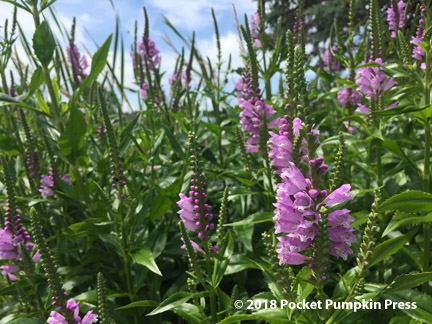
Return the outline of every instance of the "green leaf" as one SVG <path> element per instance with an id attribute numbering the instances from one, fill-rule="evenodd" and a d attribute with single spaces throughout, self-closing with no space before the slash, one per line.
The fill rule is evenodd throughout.
<path id="1" fill-rule="evenodd" d="M 197 306 L 189 303 L 184 303 L 173 308 L 172 311 L 183 318 L 187 323 L 194 324 L 201 324 L 207 320 L 207 319 L 203 313 Z"/>
<path id="2" fill-rule="evenodd" d="M 408 303 L 412 306 L 415 301 L 416 305 L 416 309 L 404 309 L 406 308 L 400 310 L 403 312 L 412 318 L 420 321 L 423 323 L 432 323 L 432 314 L 431 309 L 432 301 L 432 297 L 422 293 L 412 290 L 408 290 L 392 294 L 385 296 L 396 302 Z"/>
<path id="3" fill-rule="evenodd" d="M 244 321 L 258 320 L 260 318 L 255 315 L 249 314 L 243 314 L 239 315 L 232 315 L 217 323 L 220 324 L 239 323 L 239 322 Z"/>
<path id="4" fill-rule="evenodd" d="M 41 68 L 39 66 L 33 73 L 31 79 L 29 87 L 29 92 L 28 94 L 29 96 L 35 92 L 41 86 L 45 79 L 44 76 L 44 74 Z"/>
<path id="5" fill-rule="evenodd" d="M 383 203 L 380 208 L 381 211 L 396 210 L 413 213 L 414 212 L 427 212 L 432 210 L 432 194 L 420 191 L 408 191 L 396 195 L 390 198 Z"/>
<path id="6" fill-rule="evenodd" d="M 20 98 L 23 96 L 13 97 L 12 97 L 4 93 L 0 93 L 0 102 L 5 102 L 11 105 L 16 105 L 33 111 L 37 113 L 41 113 L 45 114 L 47 113 L 44 113 L 40 110 L 21 101 Z"/>
<path id="7" fill-rule="evenodd" d="M 198 292 L 194 293 L 186 292 L 177 292 L 172 295 L 160 303 L 158 307 L 155 308 L 151 313 L 147 314 L 147 316 L 151 316 L 165 312 L 172 309 L 177 306 L 181 305 L 185 303 L 192 298 L 197 298 L 204 297 L 209 293 L 205 292 Z"/>
<path id="8" fill-rule="evenodd" d="M 432 213 L 430 213 L 424 216 L 411 216 L 408 214 L 402 213 L 400 212 L 391 220 L 387 227 L 384 231 L 382 235 L 382 237 L 386 236 L 389 233 L 395 230 L 401 226 L 408 225 L 416 225 L 421 223 L 425 223 L 432 222 Z"/>
<path id="9" fill-rule="evenodd" d="M 44 20 L 37 28 L 34 34 L 33 39 L 33 47 L 35 54 L 43 66 L 47 67 L 53 57 L 54 50 L 56 46 L 55 40 L 47 23 Z"/>
<path id="10" fill-rule="evenodd" d="M 95 53 L 92 58 L 92 62 L 90 74 L 81 82 L 79 90 L 80 92 L 97 79 L 98 75 L 102 72 L 104 68 L 107 63 L 107 59 L 111 43 L 112 37 L 113 35 L 111 34 L 104 43 Z"/>
<path id="11" fill-rule="evenodd" d="M 41 90 L 37 91 L 36 96 L 38 105 L 42 111 L 48 115 L 50 115 L 50 110 L 47 104 L 44 99 L 41 91 L 39 91 Z"/>
<path id="12" fill-rule="evenodd" d="M 391 255 L 395 253 L 400 249 L 414 236 L 418 229 L 414 228 L 409 232 L 405 234 L 388 240 L 377 245 L 372 255 L 369 263 L 369 267 L 373 266 Z"/>
<path id="13" fill-rule="evenodd" d="M 393 153 L 397 155 L 415 169 L 421 171 L 417 165 L 405 154 L 401 148 L 402 147 L 395 142 L 389 139 L 384 139 L 380 146 L 382 146 L 387 149 Z"/>
<path id="14" fill-rule="evenodd" d="M 156 301 L 150 300 L 143 300 L 141 301 L 137 301 L 118 308 L 116 308 L 116 310 L 120 310 L 133 308 L 140 307 L 155 307 L 159 305 L 160 304 Z"/>
<path id="15" fill-rule="evenodd" d="M 58 142 L 59 147 L 61 151 L 64 155 L 68 157 L 71 163 L 75 163 L 78 157 L 82 154 L 82 150 L 85 144 L 85 136 L 87 128 L 86 120 L 81 112 L 75 107 L 71 107 L 71 111 L 68 122 L 65 129 L 61 135 Z"/>
<path id="16" fill-rule="evenodd" d="M 155 261 L 152 253 L 148 248 L 144 247 L 139 251 L 138 252 L 133 254 L 132 257 L 135 262 L 142 265 L 146 267 L 151 271 L 161 276 L 162 276 L 162 274 L 159 269 Z"/>
<path id="17" fill-rule="evenodd" d="M 394 293 L 408 289 L 416 287 L 420 285 L 425 282 L 432 280 L 432 272 L 425 272 L 421 273 L 411 274 L 406 274 L 400 275 L 394 279 L 394 280 L 386 291 L 385 293 L 389 294 Z"/>
<path id="18" fill-rule="evenodd" d="M 257 212 L 244 219 L 243 220 L 232 223 L 224 224 L 224 226 L 237 226 L 250 225 L 271 221 L 273 221 L 274 213 L 270 212 Z"/>

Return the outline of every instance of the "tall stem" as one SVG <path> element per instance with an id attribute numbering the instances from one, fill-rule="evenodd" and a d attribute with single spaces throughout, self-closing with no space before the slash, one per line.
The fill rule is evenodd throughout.
<path id="1" fill-rule="evenodd" d="M 430 165 L 430 153 L 432 141 L 431 140 L 431 131 L 430 120 L 426 120 L 425 125 L 425 147 L 424 154 L 423 191 L 427 192 L 431 192 L 431 184 L 430 178 L 431 174 Z M 423 226 L 424 244 L 423 271 L 425 272 L 429 271 L 430 255 L 431 225 L 426 223 Z M 427 106 L 431 106 L 430 91 L 430 83 L 431 71 L 430 67 L 431 61 L 431 52 L 426 50 L 426 57 L 425 86 L 424 90 L 425 94 L 425 103 Z M 428 284 L 427 282 L 422 285 L 422 289 L 425 294 L 428 290 Z"/>
<path id="2" fill-rule="evenodd" d="M 217 317 L 216 298 L 215 291 L 213 285 L 214 284 L 211 284 L 209 293 L 210 295 L 210 307 L 211 313 L 212 323 L 217 323 Z M 211 264 L 210 261 L 208 245 L 207 240 L 204 240 L 205 248 L 205 254 L 207 271 L 207 275 L 210 282 L 212 282 L 211 278 L 212 278 Z"/>

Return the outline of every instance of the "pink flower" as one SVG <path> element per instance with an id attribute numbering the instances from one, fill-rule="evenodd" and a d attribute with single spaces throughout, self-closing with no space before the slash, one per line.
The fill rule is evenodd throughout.
<path id="1" fill-rule="evenodd" d="M 346 209 L 341 209 L 343 210 L 337 210 L 328 214 L 328 225 L 331 226 L 349 226 L 350 222 L 354 221 L 353 217 L 349 215 L 350 210 Z"/>
<path id="2" fill-rule="evenodd" d="M 66 308 L 73 313 L 73 315 L 75 323 L 80 324 L 91 324 L 97 322 L 98 318 L 98 314 L 93 314 L 93 311 L 88 311 L 85 316 L 81 319 L 79 315 L 79 304 L 74 301 L 76 300 L 70 299 L 67 302 Z M 53 310 L 50 314 L 50 318 L 48 318 L 47 323 L 52 324 L 68 324 L 68 323 L 63 315 Z"/>
<path id="3" fill-rule="evenodd" d="M 12 238 L 12 234 L 8 231 L 4 229 L 0 229 L 0 259 L 4 259 L 11 260 L 19 259 L 21 256 Z"/>
<path id="4" fill-rule="evenodd" d="M 304 191 L 308 185 L 307 181 L 301 172 L 296 166 L 293 162 L 289 162 L 289 164 L 287 168 L 282 169 L 282 173 L 281 175 L 283 182 L 278 185 L 278 191 L 282 190 L 289 195 L 293 195 L 300 191 Z"/>
<path id="5" fill-rule="evenodd" d="M 340 104 L 345 107 L 349 104 L 348 103 L 352 105 L 352 106 L 356 106 L 360 101 L 361 97 L 361 94 L 357 91 L 353 89 L 346 88 L 338 92 L 338 99 Z M 351 91 L 351 96 L 350 94 Z"/>
<path id="6" fill-rule="evenodd" d="M 330 245 L 330 254 L 337 257 L 341 257 L 343 260 L 347 260 L 348 255 L 353 253 L 353 252 L 347 244 L 342 242 L 331 242 Z"/>
<path id="7" fill-rule="evenodd" d="M 5 281 L 6 279 L 6 275 L 12 281 L 16 281 L 17 279 L 17 277 L 12 273 L 19 270 L 19 266 L 13 265 L 3 265 L 5 266 L 0 266 L 1 272 L 4 277 Z"/>
<path id="8" fill-rule="evenodd" d="M 194 209 L 193 198 L 189 197 L 188 197 L 182 193 L 179 194 L 180 198 L 180 199 L 177 203 L 178 205 L 181 209 L 178 213 L 183 221 L 185 225 L 186 228 L 192 231 L 196 231 L 198 227 L 195 220 L 196 219 L 196 215 L 194 211 Z"/>
<path id="9" fill-rule="evenodd" d="M 404 26 L 405 14 L 405 4 L 402 0 L 397 3 L 397 8 L 393 8 L 393 3 L 391 0 L 391 5 L 387 10 L 388 17 L 389 29 L 391 32 L 391 36 L 392 38 L 396 38 L 396 30 L 399 28 L 403 28 Z M 399 15 L 399 19 L 397 22 L 397 19 L 395 9 L 396 9 Z"/>
<path id="10" fill-rule="evenodd" d="M 356 237 L 351 233 L 355 230 L 349 227 L 334 227 L 329 229 L 329 239 L 335 242 L 343 242 L 349 246 L 351 246 L 351 242 L 356 240 Z"/>
<path id="11" fill-rule="evenodd" d="M 350 184 L 345 184 L 340 187 L 327 196 L 322 203 L 330 207 L 336 204 L 338 204 L 354 198 L 349 194 L 351 188 Z"/>
<path id="12" fill-rule="evenodd" d="M 327 49 L 324 54 L 324 65 L 325 63 L 324 70 L 327 72 L 336 71 L 340 69 L 340 65 L 339 64 L 332 55 L 329 49 Z M 336 51 L 337 49 L 334 45 L 331 50 Z"/>
<path id="13" fill-rule="evenodd" d="M 370 114 L 370 109 L 366 107 L 366 106 L 359 103 L 358 106 L 357 110 L 356 111 L 363 114 L 368 114 L 366 115 Z"/>
<path id="14" fill-rule="evenodd" d="M 64 316 L 59 313 L 55 311 L 51 311 L 50 316 L 47 320 L 47 323 L 50 324 L 68 324 Z"/>

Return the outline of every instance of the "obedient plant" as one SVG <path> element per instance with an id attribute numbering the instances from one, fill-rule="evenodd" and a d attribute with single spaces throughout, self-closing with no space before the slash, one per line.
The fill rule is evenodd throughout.
<path id="1" fill-rule="evenodd" d="M 10 19 L 0 22 L 0 147 L 2 159 L 0 178 L 0 322 L 65 324 L 208 323 L 432 323 L 431 302 L 432 111 L 431 104 L 431 0 L 345 1 L 342 6 L 299 0 L 282 15 L 283 2 L 258 0 L 258 8 L 246 13 L 242 27 L 235 13 L 241 57 L 228 56 L 230 36 L 222 2 L 210 11 L 213 21 L 203 19 L 202 30 L 214 24 L 215 50 L 200 51 L 203 34 L 183 35 L 184 25 L 165 18 L 169 44 L 177 48 L 174 57 L 165 51 L 158 30 L 153 7 L 144 11 L 143 33 L 136 27 L 130 54 L 122 36 L 125 17 L 118 17 L 114 33 L 103 43 L 93 46 L 78 36 L 75 18 L 68 33 L 56 13 L 62 1 L 5 1 L 4 7 L 10 6 Z M 34 35 L 29 34 L 24 14 L 34 23 Z M 161 57 L 169 58 L 170 71 L 164 71 Z M 323 24 L 329 24 L 329 34 L 324 36 Z M 132 72 L 137 86 L 128 83 Z M 222 12 L 224 28 L 217 22 Z M 137 17 L 134 9 L 126 19 Z M 325 15 L 320 26 L 313 23 Z M 129 53 L 133 64 L 126 63 Z M 97 10 L 91 18 L 99 19 Z M 186 11 L 178 10 L 167 17 Z"/>

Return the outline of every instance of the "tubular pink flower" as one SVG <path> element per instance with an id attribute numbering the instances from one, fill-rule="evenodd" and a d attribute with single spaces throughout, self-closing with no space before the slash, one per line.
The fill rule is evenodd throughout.
<path id="1" fill-rule="evenodd" d="M 326 197 L 322 203 L 329 207 L 344 202 L 347 200 L 352 200 L 353 198 L 349 193 L 351 188 L 351 184 L 344 184 Z"/>
<path id="2" fill-rule="evenodd" d="M 251 35 L 255 40 L 256 38 L 257 40 L 260 27 L 261 19 L 260 14 L 257 12 L 250 16 L 250 21 L 249 26 Z"/>
<path id="3" fill-rule="evenodd" d="M 351 246 L 351 242 L 356 240 L 356 237 L 351 233 L 355 230 L 354 229 L 347 227 L 334 227 L 329 229 L 329 234 L 330 240 L 334 241 L 335 242 L 342 242 L 348 245 L 349 246 Z"/>
<path id="4" fill-rule="evenodd" d="M 334 256 L 342 258 L 343 260 L 347 260 L 348 256 L 348 255 L 353 253 L 352 249 L 345 243 L 341 242 L 331 242 L 330 245 L 330 252 L 329 254 Z"/>
<path id="5" fill-rule="evenodd" d="M 336 59 L 333 57 L 329 49 L 327 49 L 324 54 L 324 70 L 327 72 L 336 71 L 340 69 L 340 66 Z M 334 45 L 331 50 L 336 51 L 337 49 Z"/>
<path id="6" fill-rule="evenodd" d="M 397 3 L 397 7 L 396 9 L 398 12 L 399 16 L 399 20 L 397 22 L 397 18 L 396 14 L 395 9 L 393 6 L 393 2 L 391 0 L 391 5 L 387 10 L 388 17 L 387 15 L 387 17 L 389 25 L 389 29 L 391 32 L 391 36 L 392 38 L 396 38 L 396 32 L 398 28 L 403 28 L 404 26 L 405 14 L 405 4 L 402 0 Z"/>
<path id="7" fill-rule="evenodd" d="M 349 104 L 348 103 L 352 105 L 352 106 L 356 106 L 360 101 L 361 97 L 361 94 L 357 91 L 353 89 L 346 88 L 338 92 L 338 99 L 340 104 L 345 107 Z M 351 96 L 350 94 L 351 91 Z"/>
<path id="8" fill-rule="evenodd" d="M 349 226 L 350 222 L 354 221 L 353 217 L 349 215 L 350 210 L 346 209 L 341 209 L 343 210 L 337 210 L 328 214 L 328 225 L 331 226 Z"/>
<path id="9" fill-rule="evenodd" d="M 67 57 L 67 59 L 73 71 L 77 78 L 77 81 L 80 82 L 86 77 L 87 77 L 87 73 L 83 70 L 87 69 L 88 65 L 85 55 L 81 55 L 78 48 L 72 43 L 70 43 L 70 47 L 66 47 Z"/>
<path id="10" fill-rule="evenodd" d="M 182 193 L 179 194 L 180 198 L 180 199 L 177 203 L 178 205 L 181 209 L 178 213 L 183 221 L 185 225 L 186 228 L 192 231 L 196 231 L 198 227 L 196 224 L 196 215 L 194 211 L 193 198 L 189 197 L 188 197 Z"/>

